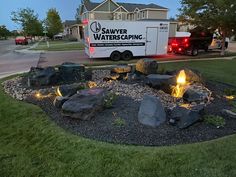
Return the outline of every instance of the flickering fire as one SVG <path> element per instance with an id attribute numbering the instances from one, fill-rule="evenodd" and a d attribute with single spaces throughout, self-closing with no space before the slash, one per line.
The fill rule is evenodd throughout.
<path id="1" fill-rule="evenodd" d="M 56 90 L 56 95 L 58 96 L 62 96 L 62 94 L 58 86 Z"/>
<path id="2" fill-rule="evenodd" d="M 188 84 L 186 80 L 186 75 L 184 70 L 181 70 L 178 75 L 177 78 L 177 85 L 173 87 L 172 92 L 172 96 L 177 98 L 181 98 L 183 95 L 185 91 L 187 86 L 188 86 Z"/>

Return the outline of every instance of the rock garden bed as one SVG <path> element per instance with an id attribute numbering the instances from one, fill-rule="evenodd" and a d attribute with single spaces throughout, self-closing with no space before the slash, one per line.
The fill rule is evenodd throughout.
<path id="1" fill-rule="evenodd" d="M 173 71 L 158 72 L 158 65 L 155 61 L 149 60 L 140 60 L 134 68 L 126 65 L 118 66 L 112 69 L 88 71 L 81 65 L 76 65 L 69 63 L 64 64 L 58 68 L 41 69 L 37 68 L 33 68 L 27 76 L 17 77 L 4 82 L 3 85 L 6 92 L 16 99 L 35 104 L 41 107 L 56 124 L 70 132 L 88 138 L 101 141 L 114 143 L 139 145 L 156 146 L 182 144 L 205 141 L 236 133 L 236 114 L 234 113 L 236 105 L 234 98 L 235 92 L 235 88 L 227 84 L 205 81 L 198 72 L 185 68 L 184 70 Z M 180 76 L 182 72 L 180 71 L 184 71 L 185 76 L 184 83 Z"/>

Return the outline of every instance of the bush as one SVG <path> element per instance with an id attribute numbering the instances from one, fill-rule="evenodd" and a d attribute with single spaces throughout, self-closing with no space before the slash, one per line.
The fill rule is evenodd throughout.
<path id="1" fill-rule="evenodd" d="M 111 108 L 113 105 L 114 101 L 116 101 L 118 97 L 115 93 L 110 93 L 105 97 L 104 102 L 104 107 L 107 108 Z"/>
<path id="2" fill-rule="evenodd" d="M 205 116 L 204 117 L 204 121 L 208 124 L 215 126 L 217 127 L 215 128 L 225 127 L 223 126 L 227 123 L 225 123 L 225 119 L 224 118 L 220 116 L 211 115 L 207 115 Z"/>
<path id="3" fill-rule="evenodd" d="M 119 117 L 115 119 L 113 125 L 120 127 L 124 126 L 126 122 L 125 121 L 125 120 Z"/>

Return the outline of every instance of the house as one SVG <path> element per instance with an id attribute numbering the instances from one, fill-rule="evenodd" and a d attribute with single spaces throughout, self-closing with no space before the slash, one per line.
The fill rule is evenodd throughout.
<path id="1" fill-rule="evenodd" d="M 148 20 L 168 20 L 168 9 L 166 8 L 153 3 L 149 4 L 145 4 L 125 3 L 117 2 L 113 0 L 105 0 L 100 3 L 93 2 L 89 0 L 82 0 L 79 9 L 79 13 L 81 16 L 81 20 L 83 21 L 94 20 L 125 20 L 129 21 Z M 174 22 L 170 21 L 170 32 L 169 37 L 175 36 L 175 33 L 177 29 L 177 22 Z"/>
<path id="2" fill-rule="evenodd" d="M 77 24 L 77 21 L 75 20 L 66 20 L 66 21 L 62 23 L 63 27 L 63 36 L 67 37 L 71 35 L 72 33 L 71 26 Z"/>

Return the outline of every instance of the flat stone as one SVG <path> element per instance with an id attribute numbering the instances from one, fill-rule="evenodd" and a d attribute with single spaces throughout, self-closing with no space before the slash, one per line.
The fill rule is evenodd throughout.
<path id="1" fill-rule="evenodd" d="M 223 109 L 222 112 L 222 114 L 230 118 L 236 119 L 236 113 L 234 112 L 229 110 Z"/>
<path id="2" fill-rule="evenodd" d="M 190 103 L 193 102 L 203 102 L 207 101 L 209 96 L 208 93 L 204 92 L 201 91 L 193 88 L 188 88 L 183 95 L 183 100 Z"/>
<path id="3" fill-rule="evenodd" d="M 93 89 L 89 89 L 83 90 L 78 93 L 74 95 L 67 101 L 63 104 L 62 109 L 64 115 L 73 118 L 83 120 L 89 120 L 93 117 L 99 112 L 103 110 L 104 99 L 107 93 L 104 89 L 98 88 L 91 88 Z"/>
<path id="4" fill-rule="evenodd" d="M 132 69 L 131 66 L 125 65 L 119 65 L 115 66 L 113 69 L 112 67 L 111 73 L 123 74 L 130 73 Z"/>
<path id="5" fill-rule="evenodd" d="M 149 74 L 146 78 L 146 79 L 145 83 L 150 86 L 154 88 L 158 88 L 159 89 L 166 86 L 175 85 L 176 79 L 174 76 L 168 75 L 152 74 L 150 76 Z"/>
<path id="6" fill-rule="evenodd" d="M 156 60 L 150 59 L 140 59 L 136 64 L 136 71 L 137 71 L 145 75 L 153 74 L 157 74 L 158 68 L 158 64 Z"/>
<path id="7" fill-rule="evenodd" d="M 166 114 L 164 110 L 164 108 L 162 104 L 158 98 L 153 96 L 147 95 L 146 94 L 141 102 L 140 109 L 139 107 L 138 119 L 141 124 L 153 127 L 156 127 L 166 121 Z"/>

